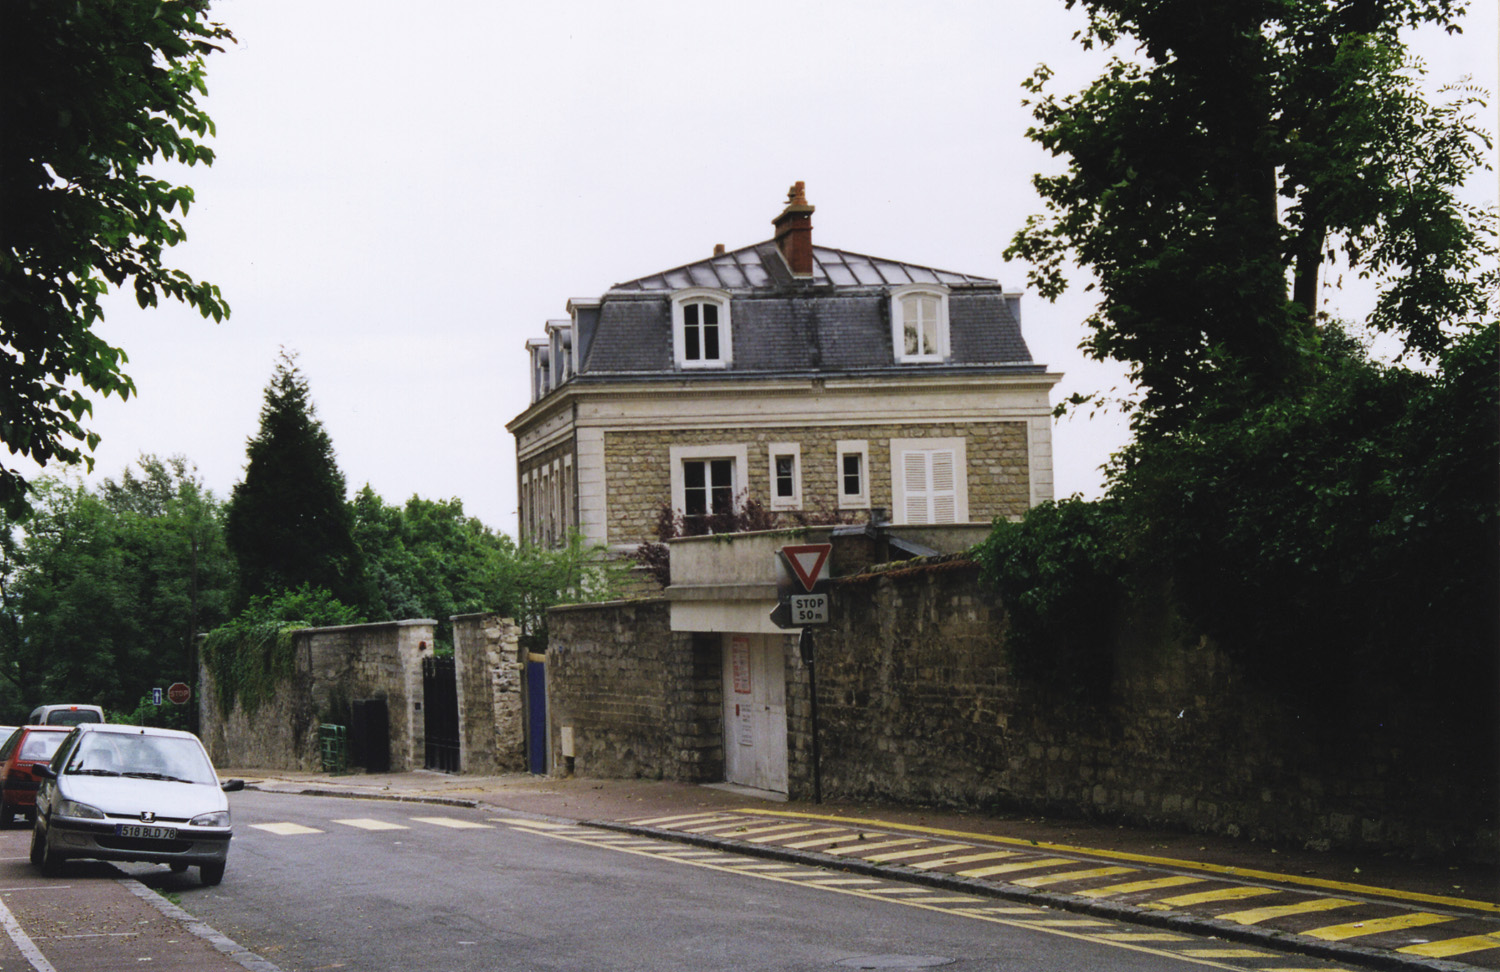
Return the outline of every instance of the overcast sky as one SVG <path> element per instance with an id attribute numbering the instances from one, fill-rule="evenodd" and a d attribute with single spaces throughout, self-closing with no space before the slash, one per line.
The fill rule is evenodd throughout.
<path id="1" fill-rule="evenodd" d="M 1029 176 L 1057 165 L 1026 140 L 1020 83 L 1040 61 L 1059 69 L 1052 90 L 1076 91 L 1101 63 L 1069 41 L 1082 19 L 1057 0 L 954 2 L 569 2 L 565 3 L 219 0 L 213 10 L 240 42 L 208 60 L 209 110 L 217 124 L 217 163 L 173 175 L 196 189 L 186 243 L 168 252 L 169 262 L 221 286 L 234 314 L 217 326 L 176 305 L 142 313 L 128 299 L 112 300 L 102 334 L 127 351 L 139 397 L 98 402 L 92 427 L 103 435 L 94 478 L 116 475 L 141 452 L 187 456 L 221 498 L 242 478 L 246 448 L 280 346 L 295 350 L 352 491 L 367 483 L 388 500 L 459 497 L 471 515 L 515 533 L 515 444 L 503 425 L 528 406 L 525 340 L 565 313 L 567 298 L 598 296 L 613 284 L 767 239 L 791 182 L 805 180 L 818 244 L 980 275 L 1023 289 L 1026 268 L 1003 261 L 1002 250 L 1027 215 L 1040 210 Z M 1090 301 L 1078 287 L 1055 306 L 1028 294 L 1021 323 L 1034 358 L 1065 374 L 1053 398 L 1116 386 L 1122 370 L 1085 361 L 1076 348 Z M 1056 425 L 1057 495 L 1099 493 L 1099 467 L 1125 439 L 1120 420 L 1068 418 Z M 1496 4 L 1483 2 L 1461 38 L 1423 37 L 1435 84 L 1468 74 L 1496 88 Z M 1494 174 L 1487 175 L 1478 198 L 1494 201 Z"/>

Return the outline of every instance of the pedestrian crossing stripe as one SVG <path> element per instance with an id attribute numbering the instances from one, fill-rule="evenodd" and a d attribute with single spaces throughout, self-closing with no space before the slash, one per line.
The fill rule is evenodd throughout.
<path id="1" fill-rule="evenodd" d="M 293 836 L 324 833 L 322 830 L 291 822 L 273 822 L 275 823 L 251 824 L 251 827 L 280 836 Z"/>
<path id="2" fill-rule="evenodd" d="M 456 818 L 440 816 L 432 816 L 428 817 L 412 817 L 411 819 L 418 822 L 454 829 L 494 829 L 490 824 L 482 823 Z"/>
<path id="3" fill-rule="evenodd" d="M 336 819 L 331 822 L 346 826 L 369 831 L 407 830 L 411 828 L 401 824 L 370 818 L 350 818 L 348 819 Z"/>

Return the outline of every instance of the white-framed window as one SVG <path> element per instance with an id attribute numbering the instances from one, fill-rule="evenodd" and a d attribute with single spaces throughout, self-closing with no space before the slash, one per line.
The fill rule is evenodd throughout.
<path id="1" fill-rule="evenodd" d="M 747 465 L 748 448 L 743 443 L 699 446 L 671 446 L 669 452 L 673 511 L 690 518 L 737 511 L 743 502 L 745 492 L 743 479 Z"/>
<path id="2" fill-rule="evenodd" d="M 949 356 L 948 293 L 946 287 L 919 284 L 894 288 L 891 292 L 891 315 L 893 344 L 897 361 L 903 363 L 942 362 Z"/>
<path id="3" fill-rule="evenodd" d="M 732 363 L 732 339 L 729 295 L 722 291 L 703 288 L 694 288 L 674 294 L 672 305 L 675 362 L 679 368 L 724 368 Z"/>
<path id="4" fill-rule="evenodd" d="M 865 440 L 836 440 L 836 472 L 838 480 L 838 506 L 842 509 L 866 509 L 870 507 L 868 444 Z"/>
<path id="5" fill-rule="evenodd" d="M 892 439 L 890 443 L 894 522 L 898 524 L 968 523 L 968 507 L 965 440 L 961 438 L 920 438 L 916 439 Z"/>
<path id="6" fill-rule="evenodd" d="M 802 468 L 800 444 L 794 443 L 771 443 L 768 447 L 768 464 L 770 508 L 774 510 L 796 510 L 802 508 Z"/>

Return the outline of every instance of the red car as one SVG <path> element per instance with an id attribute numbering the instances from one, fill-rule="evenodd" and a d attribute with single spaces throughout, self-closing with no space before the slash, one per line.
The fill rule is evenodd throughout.
<path id="1" fill-rule="evenodd" d="M 62 742 L 72 730 L 71 726 L 33 726 L 19 727 L 0 747 L 0 827 L 10 827 L 15 815 L 21 813 L 29 815 L 33 812 L 39 779 L 32 771 L 35 765 L 48 763 Z"/>

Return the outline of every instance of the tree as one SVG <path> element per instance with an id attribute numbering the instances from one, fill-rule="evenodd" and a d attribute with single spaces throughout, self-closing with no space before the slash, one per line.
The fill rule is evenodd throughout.
<path id="1" fill-rule="evenodd" d="M 3 0 L 0 4 L 0 222 L 0 431 L 0 440 L 10 452 L 37 462 L 87 463 L 99 436 L 82 426 L 92 407 L 88 391 L 127 398 L 135 388 L 123 369 L 127 356 L 91 330 L 104 317 L 100 299 L 112 288 L 130 285 L 141 308 L 155 306 L 162 295 L 183 302 L 220 321 L 230 312 L 218 288 L 163 264 L 163 250 L 186 239 L 176 212 L 186 215 L 194 193 L 142 170 L 156 161 L 211 165 L 214 153 L 201 141 L 213 132 L 212 121 L 196 100 L 206 93 L 203 59 L 233 37 L 225 27 L 207 20 L 208 0 L 113 0 L 107 3 L 56 3 L 51 0 Z M 18 471 L 0 466 L 0 508 L 14 518 L 26 514 L 29 486 Z"/>
<path id="2" fill-rule="evenodd" d="M 342 604 L 359 607 L 364 601 L 363 559 L 352 535 L 353 520 L 345 498 L 345 480 L 337 465 L 331 440 L 316 415 L 308 385 L 297 366 L 295 354 L 282 351 L 266 391 L 257 434 L 248 441 L 245 479 L 233 488 L 226 519 L 226 537 L 238 563 L 241 607 L 253 596 L 272 596 L 308 585 L 328 591 Z"/>
<path id="3" fill-rule="evenodd" d="M 1036 98 L 1029 137 L 1068 161 L 1065 173 L 1033 179 L 1047 209 L 1016 234 L 1005 255 L 1032 261 L 1031 281 L 1044 296 L 1055 297 L 1066 287 L 1065 262 L 1071 257 L 1093 274 L 1100 297 L 1084 347 L 1092 357 L 1128 362 L 1143 394 L 1133 422 L 1139 432 L 1169 434 L 1194 420 L 1296 394 L 1315 371 L 1319 275 L 1337 258 L 1381 287 L 1369 325 L 1399 335 L 1407 351 L 1428 360 L 1441 353 L 1461 324 L 1485 314 L 1496 280 L 1484 263 L 1495 254 L 1493 215 L 1464 204 L 1456 193 L 1491 144 L 1471 119 L 1479 94 L 1461 87 L 1447 104 L 1430 106 L 1417 87 L 1421 69 L 1407 55 L 1398 31 L 1423 23 L 1455 31 L 1464 7 L 1453 0 L 1069 0 L 1088 11 L 1084 46 L 1135 44 L 1137 59 L 1112 58 L 1104 74 L 1082 93 L 1060 98 L 1043 92 L 1050 72 L 1041 66 L 1026 86 Z"/>

